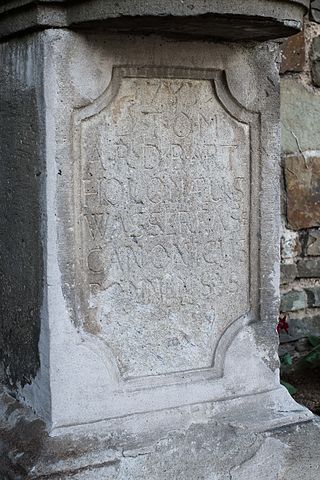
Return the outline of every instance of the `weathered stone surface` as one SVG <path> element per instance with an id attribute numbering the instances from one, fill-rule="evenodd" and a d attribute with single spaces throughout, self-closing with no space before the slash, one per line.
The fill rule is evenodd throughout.
<path id="1" fill-rule="evenodd" d="M 3 67 L 0 70 L 0 122 L 1 126 L 0 147 L 1 186 L 0 191 L 0 215 L 1 219 L 0 234 L 0 319 L 1 324 L 0 347 L 0 360 L 4 374 L 5 381 L 8 385 L 29 383 L 35 377 L 39 367 L 39 359 L 38 346 L 40 330 L 40 312 L 43 300 L 43 255 L 42 232 L 43 224 L 41 206 L 43 195 L 45 168 L 42 152 L 42 137 L 44 118 L 44 110 L 41 101 L 43 89 L 42 80 L 42 46 L 37 42 L 30 39 L 23 42 L 15 42 L 10 50 L 0 44 L 0 54 Z"/>
<path id="2" fill-rule="evenodd" d="M 320 0 L 311 0 L 311 10 L 310 8 L 311 17 L 313 20 L 319 23 L 320 23 Z"/>
<path id="3" fill-rule="evenodd" d="M 308 337 L 312 335 L 316 336 L 320 336 L 320 315 L 318 314 L 311 315 L 305 316 L 295 316 L 291 314 L 288 322 L 289 324 L 289 334 L 294 338 Z"/>
<path id="4" fill-rule="evenodd" d="M 265 75 L 278 81 L 274 63 L 267 64 L 276 54 L 273 48 L 250 46 L 228 46 L 203 42 L 200 59 L 198 42 L 175 42 L 157 38 L 144 39 L 121 36 L 90 36 L 61 31 L 48 31 L 42 38 L 46 45 L 47 93 L 46 104 L 55 121 L 47 131 L 51 143 L 47 189 L 52 210 L 48 218 L 50 235 L 48 249 L 51 253 L 50 274 L 50 330 L 55 368 L 50 371 L 53 421 L 57 425 L 95 421 L 211 400 L 234 395 L 235 376 L 241 393 L 273 387 L 277 382 L 274 371 L 277 366 L 274 327 L 278 306 L 275 285 L 278 280 L 278 205 L 273 205 L 278 193 L 278 152 L 274 132 L 277 127 L 276 91 Z M 237 332 L 254 319 L 256 324 L 251 354 L 248 346 L 236 354 L 238 374 L 227 366 L 241 340 Z M 262 368 L 264 373 L 251 373 L 249 391 L 240 368 L 242 355 L 245 363 L 250 356 L 253 369 Z M 253 361 L 255 348 L 270 352 L 270 374 L 265 373 L 265 362 Z M 259 109 L 264 120 L 259 131 Z M 258 74 L 257 92 L 252 91 Z M 262 94 L 259 82 L 266 82 Z M 251 88 L 243 89 L 244 80 Z"/>
<path id="5" fill-rule="evenodd" d="M 320 286 L 316 286 L 316 287 L 305 288 L 305 293 L 306 291 L 307 297 L 308 307 L 320 307 Z"/>
<path id="6" fill-rule="evenodd" d="M 42 157 L 46 163 L 44 199 L 40 206 L 44 221 L 42 239 L 45 255 L 44 304 L 41 310 L 40 368 L 34 381 L 15 392 L 54 428 L 104 421 L 129 415 L 141 415 L 211 401 L 278 388 L 274 325 L 278 310 L 278 300 L 275 288 L 278 278 L 278 205 L 273 203 L 278 194 L 278 144 L 274 133 L 277 128 L 277 71 L 274 61 L 277 52 L 270 46 L 230 45 L 202 42 L 200 58 L 198 42 L 176 42 L 154 37 L 144 38 L 73 33 L 62 30 L 50 30 L 32 37 L 42 48 L 43 99 L 39 99 L 41 107 L 46 109 L 45 124 L 38 134 Z M 28 80 L 30 71 L 20 58 L 22 38 L 3 44 L 4 53 L 10 52 Z M 156 420 L 166 422 L 166 413 L 159 413 Z M 245 374 L 250 363 L 250 383 Z"/>
<path id="7" fill-rule="evenodd" d="M 286 312 L 304 309 L 305 308 L 307 307 L 307 296 L 305 291 L 301 290 L 302 291 L 293 290 L 292 291 L 282 294 L 281 298 L 281 302 L 280 309 L 282 312 Z"/>
<path id="8" fill-rule="evenodd" d="M 291 155 L 286 157 L 284 162 L 285 182 L 287 201 L 287 218 L 289 225 L 293 228 L 298 230 L 312 227 L 320 225 L 320 157 L 308 156 L 297 156 Z"/>
<path id="9" fill-rule="evenodd" d="M 315 86 L 319 87 L 320 85 L 320 37 L 315 37 L 312 42 L 311 52 L 310 56 L 311 62 L 311 69 L 312 81 Z"/>
<path id="10" fill-rule="evenodd" d="M 300 242 L 299 233 L 288 229 L 283 227 L 281 238 L 281 258 L 284 260 L 293 259 L 302 253 L 301 245 Z"/>
<path id="11" fill-rule="evenodd" d="M 114 356 L 122 377 L 135 377 L 181 371 L 196 368 L 210 368 L 220 332 L 226 330 L 230 324 L 249 311 L 249 265 L 247 261 L 249 246 L 250 175 L 248 127 L 230 117 L 213 92 L 210 78 L 199 81 L 200 73 L 185 72 L 189 79 L 164 78 L 169 74 L 164 70 L 158 70 L 156 79 L 152 70 L 139 71 L 115 70 L 110 90 L 114 95 L 111 105 L 108 92 L 104 104 L 91 105 L 76 118 L 79 143 L 75 156 L 79 156 L 81 177 L 76 189 L 82 205 L 76 221 L 81 241 L 81 257 L 77 274 L 81 281 L 79 295 L 84 301 L 79 321 L 90 330 L 97 330 Z M 212 305 L 211 297 L 218 300 Z"/>
<path id="12" fill-rule="evenodd" d="M 171 424 L 173 412 L 167 411 L 168 425 L 159 424 L 156 431 L 150 432 L 148 424 L 140 423 L 137 418 L 127 418 L 125 431 L 117 430 L 112 423 L 104 425 L 105 429 L 92 426 L 83 430 L 69 428 L 58 436 L 48 437 L 43 424 L 36 420 L 32 412 L 23 410 L 14 400 L 2 395 L 0 406 L 1 411 L 0 448 L 2 455 L 0 459 L 1 474 L 6 473 L 9 478 L 21 479 L 26 478 L 34 479 L 52 478 L 58 480 L 76 479 L 131 480 L 143 479 L 164 480 L 182 477 L 187 480 L 206 479 L 230 480 L 230 475 L 237 480 L 261 479 L 270 480 L 277 478 L 300 480 L 298 473 L 307 464 L 311 479 L 318 463 L 308 463 L 308 457 L 302 452 L 297 463 L 290 454 L 291 448 L 298 448 L 307 437 L 314 439 L 318 431 L 318 423 L 310 421 L 312 416 L 305 408 L 295 403 L 282 387 L 270 394 L 262 393 L 256 397 L 224 402 L 218 414 L 212 402 L 179 411 L 185 422 L 181 425 Z M 286 411 L 276 413 L 282 403 L 282 396 L 288 397 Z M 299 430 L 290 424 L 294 418 L 306 423 Z M 316 442 L 311 442 L 308 452 L 313 459 Z M 286 475 L 289 468 L 292 474 L 289 478 L 280 474 Z M 26 430 L 29 435 L 20 435 Z"/>
<path id="13" fill-rule="evenodd" d="M 216 17 L 224 34 L 227 21 L 231 38 L 265 38 L 276 35 L 275 23 L 289 31 L 298 30 L 304 9 L 300 1 L 180 2 L 94 2 L 29 2 L 27 23 L 23 7 L 0 17 L 8 28 L 3 34 L 48 26 L 72 24 L 73 30 L 86 20 L 84 32 L 51 28 L 32 37 L 41 47 L 41 80 L 44 84 L 38 105 L 44 110 L 43 127 L 37 134 L 46 172 L 41 205 L 43 257 L 43 303 L 41 307 L 40 368 L 34 381 L 11 392 L 22 402 L 17 404 L 6 395 L 0 405 L 0 456 L 4 472 L 32 478 L 140 480 L 173 478 L 215 480 L 259 478 L 273 480 L 287 469 L 287 442 L 279 440 L 280 428 L 313 419 L 311 413 L 296 404 L 279 384 L 276 325 L 279 305 L 279 100 L 276 44 L 210 42 L 202 40 L 164 38 L 170 33 L 199 34 L 218 32 Z M 22 56 L 19 40 L 10 40 L 2 47 L 14 57 L 13 79 L 21 70 L 29 80 L 33 56 Z M 149 30 L 166 35 L 139 36 Z M 59 17 L 46 15 L 51 7 Z M 119 33 L 121 27 L 137 35 Z M 119 30 L 111 36 L 107 29 Z M 26 412 L 23 403 L 33 407 Z M 7 128 L 3 118 L 0 127 Z"/>
<path id="14" fill-rule="evenodd" d="M 302 259 L 298 260 L 297 265 L 297 271 L 298 269 L 297 277 L 300 278 L 315 278 L 320 277 L 320 259 L 316 259 L 314 258 L 310 259 L 304 258 L 306 259 Z"/>
<path id="15" fill-rule="evenodd" d="M 309 256 L 320 256 L 320 232 L 317 230 L 313 230 L 308 232 L 307 236 L 306 249 L 306 254 Z"/>
<path id="16" fill-rule="evenodd" d="M 320 150 L 320 125 L 318 120 L 320 115 L 320 96 L 315 94 L 307 89 L 302 83 L 290 78 L 283 78 L 281 81 L 281 124 L 282 122 L 281 135 L 282 149 L 284 153 L 293 153 L 301 151 L 314 150 Z"/>
<path id="17" fill-rule="evenodd" d="M 282 58 L 281 62 L 280 73 L 283 74 L 287 72 L 302 72 L 304 68 L 305 64 L 305 41 L 304 30 L 298 34 L 288 38 L 282 45 L 281 48 Z"/>
<path id="18" fill-rule="evenodd" d="M 306 477 L 311 480 L 315 480 L 319 477 L 320 471 L 319 461 L 320 459 L 319 453 L 315 447 L 319 433 L 319 424 L 316 420 L 313 424 L 298 425 L 294 428 L 290 429 L 286 428 L 282 429 L 276 436 L 278 440 L 282 441 L 286 438 L 290 447 L 287 451 L 287 461 L 285 466 L 279 477 L 280 480 L 295 479 Z M 307 444 L 309 448 L 305 448 Z"/>
<path id="19" fill-rule="evenodd" d="M 282 264 L 281 267 L 281 276 L 280 278 L 281 284 L 286 284 L 290 283 L 296 278 L 297 274 L 297 267 L 296 263 L 293 263 L 289 264 Z"/>
<path id="20" fill-rule="evenodd" d="M 85 0 L 80 2 L 71 0 L 45 0 L 38 2 L 31 0 L 7 0 L 0 5 L 0 36 L 4 37 L 30 30 L 58 27 L 78 27 L 92 28 L 103 27 L 104 31 L 127 32 L 140 34 L 153 33 L 181 35 L 208 36 L 221 39 L 236 40 L 264 40 L 289 36 L 301 30 L 304 14 L 308 6 L 308 0 L 285 0 L 280 3 L 276 0 L 245 0 L 236 1 L 226 0 L 222 3 L 218 0 L 185 0 L 181 2 L 170 0 L 159 2 L 155 0 L 145 0 L 138 2 L 133 2 L 129 0 L 120 0 L 116 2 L 107 2 L 103 0 Z"/>

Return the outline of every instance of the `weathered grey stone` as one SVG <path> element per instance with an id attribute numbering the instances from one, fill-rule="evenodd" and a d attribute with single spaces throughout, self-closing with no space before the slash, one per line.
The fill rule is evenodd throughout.
<path id="1" fill-rule="evenodd" d="M 297 267 L 296 263 L 292 263 L 290 264 L 281 264 L 281 275 L 280 280 L 281 284 L 286 284 L 290 283 L 296 278 L 297 274 Z"/>
<path id="2" fill-rule="evenodd" d="M 303 290 L 297 291 L 299 290 L 292 290 L 292 291 L 282 294 L 280 308 L 281 312 L 288 312 L 303 309 L 307 307 L 307 296 L 305 291 Z"/>
<path id="3" fill-rule="evenodd" d="M 311 8 L 310 10 L 311 14 L 311 18 L 315 21 L 319 23 L 320 21 L 320 0 L 311 0 Z"/>
<path id="4" fill-rule="evenodd" d="M 141 33 L 153 33 L 181 35 L 210 36 L 216 38 L 232 40 L 264 40 L 289 36 L 301 29 L 303 18 L 308 6 L 308 0 L 287 0 L 280 2 L 276 0 L 241 0 L 224 0 L 223 4 L 220 0 L 185 0 L 181 2 L 170 0 L 159 2 L 155 0 L 146 0 L 135 2 L 128 0 L 120 0 L 116 2 L 107 2 L 103 0 L 89 0 L 78 2 L 71 0 L 45 0 L 38 2 L 31 0 L 6 0 L 0 7 L 0 36 L 4 37 L 30 30 L 69 26 L 81 28 L 89 25 L 93 28 L 101 27 L 106 31 Z"/>
<path id="5" fill-rule="evenodd" d="M 320 178 L 320 157 L 316 156 L 298 155 L 290 155 L 285 158 L 284 167 L 286 195 L 287 211 L 287 220 L 290 226 L 296 230 L 309 228 L 320 225 L 320 194 L 319 190 Z"/>
<path id="6" fill-rule="evenodd" d="M 29 38 L 19 45 L 19 50 L 0 47 L 2 67 L 0 71 L 0 122 L 1 126 L 0 145 L 1 184 L 0 193 L 0 216 L 1 220 L 0 235 L 0 316 L 1 322 L 0 357 L 7 385 L 28 383 L 35 377 L 39 367 L 38 345 L 40 330 L 40 312 L 43 300 L 43 271 L 44 267 L 42 235 L 42 207 L 45 177 L 45 165 L 43 153 L 44 106 L 42 102 L 43 95 L 42 72 L 43 74 L 42 45 L 35 39 Z M 23 69 L 23 65 L 28 65 L 28 69 Z"/>
<path id="7" fill-rule="evenodd" d="M 12 477 L 71 479 L 164 480 L 170 478 L 221 480 L 259 478 L 273 480 L 286 470 L 289 441 L 277 439 L 283 427 L 312 420 L 310 412 L 296 404 L 279 384 L 276 325 L 279 305 L 279 108 L 278 46 L 270 43 L 221 43 L 188 38 L 170 39 L 160 36 L 110 34 L 106 16 L 112 13 L 125 30 L 141 23 L 149 31 L 159 13 L 172 15 L 157 22 L 167 35 L 191 6 L 191 2 L 61 2 L 68 8 L 63 11 L 53 2 L 29 3 L 28 14 L 43 15 L 31 28 L 54 26 L 44 7 L 51 7 L 74 27 L 87 20 L 85 31 L 52 28 L 33 34 L 29 41 L 39 45 L 42 60 L 40 64 L 42 128 L 37 134 L 45 170 L 43 191 L 35 191 L 40 210 L 41 241 L 44 267 L 41 271 L 43 297 L 37 301 L 41 326 L 39 346 L 40 367 L 26 385 L 8 389 L 20 402 L 4 395 L 0 403 L 1 469 Z M 224 14 L 235 37 L 235 26 L 249 38 L 258 38 L 252 17 L 259 8 L 260 37 L 277 35 L 279 23 L 290 31 L 297 29 L 304 9 L 301 2 L 256 1 L 193 2 L 192 21 L 201 22 L 203 33 L 214 18 L 204 13 Z M 24 53 L 26 39 L 22 36 L 2 44 L 3 53 L 12 59 L 9 81 L 31 78 L 33 56 Z M 0 18 L 12 32 L 26 29 L 25 8 L 17 9 Z M 185 18 L 186 32 L 192 33 L 190 18 Z M 16 126 L 9 124 L 13 138 Z M 13 247 L 8 261 L 14 261 Z M 3 118 L 0 128 L 7 128 Z M 6 239 L 15 245 L 16 238 Z"/>
<path id="8" fill-rule="evenodd" d="M 307 354 L 305 353 L 309 353 L 312 347 L 310 345 L 308 338 L 301 338 L 294 343 L 294 347 L 297 352 Z"/>
<path id="9" fill-rule="evenodd" d="M 226 480 L 233 478 L 239 480 L 289 478 L 293 480 L 301 478 L 297 475 L 288 477 L 279 474 L 287 475 L 288 470 L 295 471 L 307 465 L 310 476 L 318 470 L 316 441 L 311 442 L 308 453 L 315 462 L 308 464 L 308 456 L 302 451 L 298 463 L 292 460 L 291 450 L 302 444 L 308 435 L 313 441 L 318 435 L 318 424 L 311 421 L 310 412 L 290 399 L 284 388 L 280 388 L 270 394 L 262 393 L 255 398 L 235 399 L 223 403 L 223 410 L 216 411 L 214 404 L 207 403 L 179 410 L 179 415 L 184 417 L 184 425 L 171 424 L 173 411 L 167 410 L 168 425 L 158 424 L 157 429 L 151 435 L 148 423 L 154 424 L 153 414 L 144 423 L 137 418 L 127 418 L 125 433 L 117 430 L 115 422 L 93 427 L 81 429 L 68 429 L 53 437 L 49 437 L 43 424 L 37 420 L 32 412 L 23 410 L 12 398 L 2 395 L 0 406 L 1 410 L 0 448 L 3 454 L 0 460 L 3 466 L 2 472 L 8 472 L 8 478 L 27 478 L 34 479 L 53 478 L 57 480 L 77 479 L 130 480 L 144 479 L 163 480 L 182 477 L 187 480 L 192 480 L 196 478 Z M 282 396 L 287 396 L 286 411 L 279 412 L 282 402 Z M 293 417 L 303 423 L 302 427 L 291 426 Z M 21 431 L 27 431 L 28 435 L 21 435 Z"/>
<path id="10" fill-rule="evenodd" d="M 297 271 L 298 269 L 297 277 L 300 278 L 315 278 L 320 277 L 320 259 L 310 258 L 312 259 L 305 258 L 303 259 L 298 260 L 297 265 Z"/>
<path id="11" fill-rule="evenodd" d="M 302 249 L 300 243 L 299 232 L 293 231 L 283 227 L 281 238 L 281 258 L 284 260 L 293 259 L 302 253 Z"/>
<path id="12" fill-rule="evenodd" d="M 282 344 L 280 339 L 279 352 L 279 356 L 280 358 L 286 354 L 288 353 L 292 356 L 295 352 L 295 342 L 289 343 L 291 342 L 287 339 L 289 338 L 285 338 L 283 343 Z"/>
<path id="13" fill-rule="evenodd" d="M 320 287 L 317 286 L 315 287 L 306 288 L 305 290 L 307 295 L 308 307 L 320 307 Z"/>
<path id="14" fill-rule="evenodd" d="M 318 314 L 311 315 L 305 316 L 294 316 L 292 313 L 289 320 L 289 332 L 292 337 L 296 339 L 298 338 L 312 336 L 320 336 L 320 315 Z"/>
<path id="15" fill-rule="evenodd" d="M 320 113 L 320 96 L 315 94 L 307 89 L 302 83 L 290 78 L 283 78 L 281 81 L 281 137 L 282 149 L 284 153 L 290 153 L 303 152 L 309 150 L 320 150 L 320 125 L 318 120 Z"/>
<path id="16" fill-rule="evenodd" d="M 320 232 L 317 230 L 311 230 L 313 231 L 308 231 L 307 235 L 306 248 L 306 254 L 309 256 L 320 256 Z"/>
<path id="17" fill-rule="evenodd" d="M 189 80 L 152 78 L 152 70 L 139 71 L 120 69 L 115 71 L 110 90 L 118 89 L 111 106 L 108 94 L 101 109 L 101 102 L 79 112 L 75 120 L 75 142 L 81 142 L 81 153 L 75 153 L 81 163 L 82 184 L 76 185 L 76 195 L 83 198 L 76 221 L 82 229 L 77 234 L 81 242 L 83 263 L 79 264 L 79 298 L 84 302 L 79 320 L 90 332 L 97 331 L 113 353 L 123 378 L 162 374 L 198 368 L 210 368 L 220 331 L 225 331 L 234 320 L 243 317 L 249 309 L 249 265 L 246 261 L 249 244 L 250 169 L 249 163 L 244 160 L 236 165 L 236 158 L 248 159 L 250 147 L 247 127 L 230 119 L 212 93 L 211 74 L 199 81 L 199 73 L 187 72 Z M 211 295 L 220 298 L 213 309 Z M 197 108 L 193 113 L 190 107 L 190 99 Z M 108 144 L 105 143 L 105 129 L 108 128 Z M 207 208 L 213 200 L 217 209 Z M 167 72 L 159 70 L 158 76 L 166 76 Z M 212 272 L 213 266 L 222 270 Z"/>
<path id="18" fill-rule="evenodd" d="M 320 85 L 320 37 L 315 37 L 312 42 L 311 52 L 310 56 L 311 60 L 311 69 L 312 81 L 315 86 L 319 87 Z"/>
<path id="19" fill-rule="evenodd" d="M 55 121 L 47 129 L 49 148 L 47 193 L 52 211 L 48 217 L 48 227 L 57 233 L 48 237 L 48 249 L 51 253 L 50 277 L 55 279 L 49 292 L 54 298 L 49 315 L 52 346 L 51 353 L 56 367 L 50 370 L 51 386 L 52 420 L 56 426 L 97 421 L 110 418 L 221 398 L 234 389 L 235 371 L 232 366 L 232 379 L 225 373 L 226 352 L 231 353 L 230 344 L 238 345 L 236 332 L 255 319 L 258 346 L 270 350 L 270 369 L 274 371 L 276 348 L 272 338 L 278 305 L 273 286 L 278 277 L 278 212 L 273 203 L 278 190 L 278 157 L 274 138 L 277 116 L 275 105 L 278 95 L 264 75 L 277 78 L 276 68 L 270 60 L 277 53 L 266 46 L 263 55 L 261 48 L 202 43 L 202 58 L 198 60 L 198 42 L 176 43 L 162 39 L 82 35 L 63 31 L 49 31 L 39 37 L 46 49 L 46 104 Z M 273 386 L 276 380 L 272 372 L 255 377 L 258 383 L 253 386 L 253 373 L 248 391 L 244 379 L 238 378 L 238 387 L 243 393 Z M 258 139 L 268 146 L 261 153 L 262 175 L 252 173 L 250 162 L 259 154 Z M 252 82 L 258 74 L 266 84 L 263 93 L 253 92 Z M 250 91 L 240 87 L 239 78 L 250 82 Z M 258 109 L 263 117 L 263 133 L 258 130 Z M 261 251 L 260 268 L 257 256 L 248 251 Z M 66 132 L 70 132 L 73 143 L 66 141 Z M 270 332 L 260 338 L 259 329 Z M 261 210 L 260 235 L 257 221 Z M 254 170 L 259 164 L 258 158 L 251 166 Z M 68 390 L 68 401 L 62 394 Z"/>

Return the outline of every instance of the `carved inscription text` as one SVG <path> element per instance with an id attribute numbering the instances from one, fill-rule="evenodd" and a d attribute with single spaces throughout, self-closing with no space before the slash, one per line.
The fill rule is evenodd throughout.
<path id="1" fill-rule="evenodd" d="M 250 162 L 249 127 L 231 117 L 221 105 L 214 92 L 211 81 L 205 80 L 123 78 L 117 93 L 111 102 L 94 115 L 82 121 L 81 132 L 80 216 L 82 269 L 84 273 L 85 313 L 87 323 L 94 322 L 113 355 L 123 377 L 134 377 L 210 367 L 216 342 L 230 323 L 249 309 L 249 225 L 250 203 Z"/>

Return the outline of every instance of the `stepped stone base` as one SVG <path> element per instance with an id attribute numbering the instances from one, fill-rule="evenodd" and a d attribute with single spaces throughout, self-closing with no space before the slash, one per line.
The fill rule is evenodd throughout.
<path id="1" fill-rule="evenodd" d="M 273 391 L 217 403 L 207 403 L 179 409 L 179 413 L 167 410 L 164 423 L 162 412 L 143 417 L 131 416 L 113 421 L 53 430 L 49 436 L 44 424 L 31 412 L 5 393 L 1 394 L 1 430 L 0 445 L 1 459 L 0 463 L 1 479 L 26 479 L 144 480 L 182 479 L 189 480 L 201 479 L 206 480 L 299 480 L 304 477 L 309 480 L 318 480 L 320 473 L 320 456 L 318 446 L 320 424 L 308 411 L 291 400 L 285 390 L 281 387 Z"/>

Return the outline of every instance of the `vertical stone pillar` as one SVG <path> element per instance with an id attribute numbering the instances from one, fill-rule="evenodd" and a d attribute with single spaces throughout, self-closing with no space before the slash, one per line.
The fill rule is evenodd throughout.
<path id="1" fill-rule="evenodd" d="M 279 134 L 277 49 L 271 40 L 300 30 L 305 1 L 259 1 L 253 2 L 163 2 L 96 2 L 7 2 L 0 10 L 0 23 L 3 27 L 1 83 L 2 177 L 1 217 L 4 227 L 1 234 L 3 293 L 1 299 L 3 333 L 0 353 L 3 366 L 3 471 L 15 478 L 140 479 L 256 479 L 262 464 L 265 480 L 276 479 L 289 462 L 286 446 L 291 442 L 282 430 L 269 430 L 312 420 L 311 413 L 295 404 L 279 384 L 276 327 L 278 310 Z M 312 426 L 308 434 L 317 435 L 316 427 Z"/>

